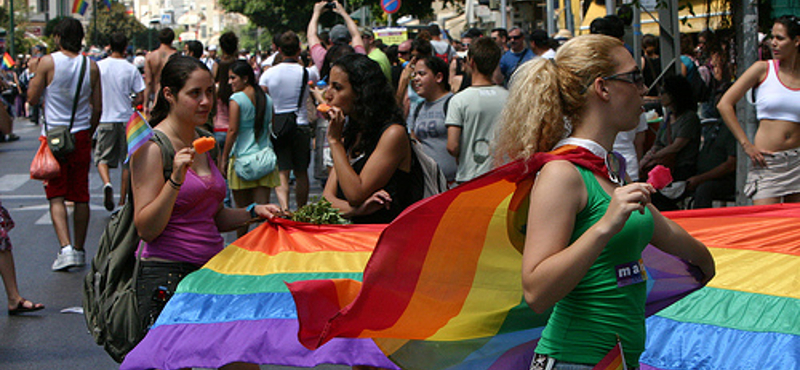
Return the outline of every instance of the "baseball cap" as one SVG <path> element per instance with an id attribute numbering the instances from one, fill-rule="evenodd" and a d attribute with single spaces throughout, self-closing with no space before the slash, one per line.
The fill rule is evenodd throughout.
<path id="1" fill-rule="evenodd" d="M 217 50 L 217 46 L 215 45 L 209 45 L 208 47 L 207 45 L 207 50 L 210 51 L 215 51 Z"/>
<path id="2" fill-rule="evenodd" d="M 349 32 L 345 26 L 341 24 L 336 24 L 329 32 L 329 36 L 332 43 L 345 44 L 350 43 L 351 37 Z"/>
<path id="3" fill-rule="evenodd" d="M 375 38 L 374 35 L 373 31 L 369 28 L 362 28 L 361 31 L 362 38 L 363 36 L 367 36 L 374 39 Z"/>

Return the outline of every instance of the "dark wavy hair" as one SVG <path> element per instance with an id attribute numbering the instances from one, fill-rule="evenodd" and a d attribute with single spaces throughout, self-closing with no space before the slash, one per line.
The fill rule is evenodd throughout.
<path id="1" fill-rule="evenodd" d="M 73 52 L 80 52 L 84 35 L 83 25 L 77 19 L 70 17 L 63 17 L 53 29 L 53 36 L 60 36 L 59 44 L 62 49 Z"/>
<path id="2" fill-rule="evenodd" d="M 156 126 L 167 117 L 171 109 L 171 105 L 164 95 L 164 89 L 169 88 L 176 96 L 180 90 L 182 90 L 191 74 L 196 70 L 200 69 L 210 73 L 206 65 L 197 59 L 192 57 L 179 55 L 176 52 L 175 55 L 169 58 L 162 70 L 160 82 L 160 89 L 157 96 L 156 103 L 151 113 L 150 124 L 154 127 Z"/>
<path id="3" fill-rule="evenodd" d="M 333 68 L 338 68 L 346 74 L 354 92 L 355 98 L 349 122 L 344 129 L 343 136 L 345 148 L 352 154 L 371 153 L 375 148 L 385 127 L 394 123 L 404 124 L 401 111 L 395 99 L 393 89 L 383 73 L 378 63 L 361 54 L 350 54 L 337 59 L 333 64 Z"/>
<path id="4" fill-rule="evenodd" d="M 255 135 L 256 139 L 260 138 L 265 126 L 264 120 L 266 113 L 266 108 L 267 104 L 266 97 L 262 90 L 258 85 L 253 69 L 245 60 L 236 60 L 230 67 L 230 72 L 245 80 L 247 85 L 251 86 L 254 90 L 256 114 L 255 116 L 254 127 Z"/>
<path id="5" fill-rule="evenodd" d="M 449 67 L 447 63 L 441 59 L 435 56 L 425 56 L 418 60 L 424 62 L 425 66 L 430 69 L 434 76 L 440 72 L 443 76 L 443 81 L 439 84 L 444 90 L 449 92 L 451 89 L 449 82 Z"/>
<path id="6" fill-rule="evenodd" d="M 692 91 L 692 87 L 688 80 L 683 75 L 674 75 L 664 78 L 663 91 L 669 94 L 674 104 L 676 117 L 681 115 L 687 111 L 697 111 L 697 102 Z"/>
<path id="7" fill-rule="evenodd" d="M 800 35 L 800 20 L 798 17 L 791 15 L 783 15 L 783 16 L 776 18 L 774 22 L 782 24 L 787 30 L 787 33 L 790 39 L 793 39 L 799 35 Z"/>

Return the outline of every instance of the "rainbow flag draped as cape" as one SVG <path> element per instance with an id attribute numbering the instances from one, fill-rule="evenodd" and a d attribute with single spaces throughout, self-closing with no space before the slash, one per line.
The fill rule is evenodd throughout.
<path id="1" fill-rule="evenodd" d="M 134 111 L 126 125 L 126 138 L 128 147 L 126 160 L 124 161 L 127 163 L 133 154 L 153 136 L 153 131 L 140 112 Z"/>
<path id="2" fill-rule="evenodd" d="M 186 277 L 150 332 L 123 362 L 121 369 L 214 367 L 235 361 L 310 367 L 322 363 L 427 369 L 526 369 L 547 316 L 534 314 L 523 301 L 520 280 L 519 231 L 530 181 L 518 182 L 542 163 L 517 163 L 501 168 L 460 187 L 412 206 L 391 225 L 316 226 L 284 222 L 263 225 L 232 244 L 200 270 Z M 745 357 L 743 364 L 759 364 L 752 359 L 769 359 L 758 367 L 780 369 L 797 367 L 800 350 L 798 312 L 800 238 L 795 237 L 800 221 L 800 206 L 734 208 L 666 214 L 710 246 L 717 260 L 717 277 L 706 287 L 648 319 L 647 350 L 640 360 L 644 369 L 742 368 L 731 362 Z M 649 277 L 647 315 L 651 315 L 699 287 L 686 264 L 650 246 L 642 253 Z M 736 258 L 751 252 L 760 262 L 745 265 Z M 775 271 L 761 277 L 762 261 Z M 283 282 L 288 282 L 295 293 L 295 304 Z M 319 348 L 311 352 L 300 343 Z M 304 322 L 300 330 L 297 317 Z"/>
<path id="3" fill-rule="evenodd" d="M 88 8 L 89 4 L 88 0 L 74 0 L 73 4 L 72 11 L 73 14 L 77 13 L 83 16 Z"/>
<path id="4" fill-rule="evenodd" d="M 8 70 L 14 67 L 15 63 L 13 59 L 9 53 L 5 52 L 2 59 L 2 67 L 4 70 Z"/>

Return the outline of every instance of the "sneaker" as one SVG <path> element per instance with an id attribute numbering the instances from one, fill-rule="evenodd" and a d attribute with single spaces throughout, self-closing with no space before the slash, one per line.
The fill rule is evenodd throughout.
<path id="1" fill-rule="evenodd" d="M 76 250 L 70 245 L 65 246 L 67 247 L 62 247 L 57 257 L 52 266 L 52 271 L 63 271 L 67 270 L 71 267 L 77 267 L 85 265 L 85 252 Z"/>
<path id="2" fill-rule="evenodd" d="M 109 211 L 112 211 L 114 208 L 114 196 L 112 184 L 108 183 L 104 185 L 104 204 L 105 208 Z"/>

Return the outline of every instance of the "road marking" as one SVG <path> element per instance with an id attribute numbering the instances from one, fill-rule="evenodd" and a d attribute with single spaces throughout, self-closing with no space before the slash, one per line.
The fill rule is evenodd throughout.
<path id="1" fill-rule="evenodd" d="M 30 180 L 30 174 L 11 174 L 7 175 L 3 175 L 0 179 L 0 192 L 8 192 L 16 190 Z"/>

